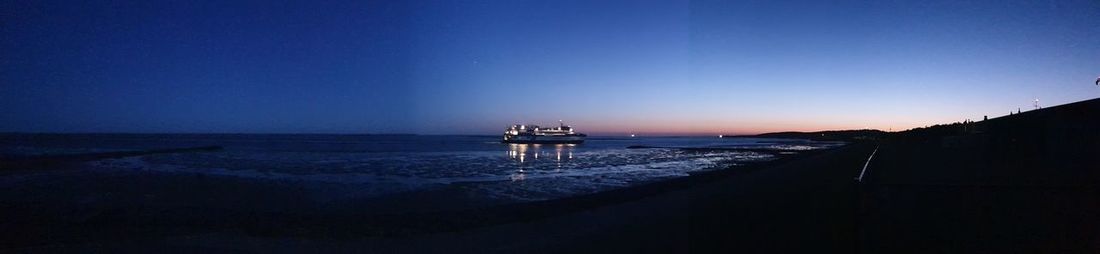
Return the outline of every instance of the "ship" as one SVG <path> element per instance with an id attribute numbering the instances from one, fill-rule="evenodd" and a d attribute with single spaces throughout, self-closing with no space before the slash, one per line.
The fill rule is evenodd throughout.
<path id="1" fill-rule="evenodd" d="M 564 124 L 559 121 L 559 126 L 550 128 L 548 127 L 540 127 L 536 125 L 525 125 L 517 124 L 513 125 L 506 130 L 503 136 L 502 143 L 525 144 L 578 144 L 583 143 L 587 135 L 582 133 L 575 132 L 573 128 Z"/>

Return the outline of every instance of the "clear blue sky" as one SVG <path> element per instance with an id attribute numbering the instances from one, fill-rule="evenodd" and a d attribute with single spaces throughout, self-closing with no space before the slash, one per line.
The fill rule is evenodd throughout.
<path id="1" fill-rule="evenodd" d="M 591 133 L 701 134 L 856 128 L 901 129 L 1005 114 L 1017 108 L 1028 109 L 1036 97 L 1046 106 L 1100 97 L 1100 88 L 1092 84 L 1100 72 L 1100 1 L 1073 1 L 880 1 L 825 3 L 819 1 L 531 1 L 301 2 L 297 3 L 194 1 L 148 3 L 143 1 L 3 1 L 0 10 L 0 131 L 39 132 L 207 132 L 497 134 L 510 123 L 555 123 L 560 119 Z"/>

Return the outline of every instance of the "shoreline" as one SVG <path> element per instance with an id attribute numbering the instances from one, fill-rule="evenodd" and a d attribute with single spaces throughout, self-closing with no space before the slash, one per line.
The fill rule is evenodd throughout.
<path id="1" fill-rule="evenodd" d="M 851 180 L 874 145 L 867 142 L 860 142 L 795 158 L 758 165 L 754 170 L 723 173 L 727 176 L 705 175 L 681 183 L 649 188 L 664 189 L 656 192 L 624 191 L 633 193 L 603 193 L 596 196 L 487 211 L 478 218 L 493 221 L 479 221 L 468 218 L 455 224 L 433 224 L 450 220 L 441 217 L 432 221 L 418 221 L 421 227 L 436 230 L 364 236 L 370 229 L 362 227 L 363 220 L 334 219 L 344 224 L 327 230 L 345 235 L 319 234 L 262 234 L 252 231 L 197 232 L 148 238 L 128 243 L 104 242 L 34 247 L 35 250 L 93 249 L 111 251 L 141 248 L 161 248 L 169 243 L 172 248 L 189 250 L 226 250 L 252 252 L 359 252 L 366 250 L 385 253 L 451 253 L 458 252 L 495 253 L 646 252 L 737 251 L 852 252 L 854 201 L 855 186 Z M 542 211 L 542 214 L 510 214 L 518 211 Z M 790 236 L 799 239 L 799 244 L 789 244 Z M 613 202 L 606 202 L 629 196 L 637 197 Z M 318 221 L 300 221 L 308 225 Z M 451 218 L 467 216 L 459 213 Z"/>
<path id="2" fill-rule="evenodd" d="M 115 193 L 140 191 L 143 185 L 156 188 L 193 188 L 195 193 L 175 193 L 182 197 L 215 195 L 223 191 L 239 191 L 242 185 L 251 193 L 237 196 L 251 196 L 259 200 L 236 204 L 228 198 L 215 199 L 216 206 L 189 207 L 185 204 L 160 207 L 156 204 L 147 204 L 138 197 L 123 201 L 121 205 L 105 207 L 103 211 L 85 210 L 84 219 L 51 220 L 50 216 L 67 217 L 67 213 L 39 214 L 20 208 L 8 207 L 4 209 L 8 217 L 35 217 L 27 223 L 8 223 L 9 228 L 36 228 L 17 235 L 10 233 L 5 237 L 5 246 L 32 246 L 68 242 L 72 244 L 100 242 L 131 234 L 151 235 L 151 239 L 175 236 L 219 232 L 241 232 L 246 235 L 275 237 L 279 236 L 315 239 L 351 239 L 359 237 L 402 237 L 447 232 L 534 220 L 642 199 L 663 193 L 690 188 L 738 174 L 750 172 L 844 147 L 836 147 L 829 149 L 801 151 L 793 155 L 776 153 L 777 160 L 748 163 L 625 187 L 557 199 L 478 207 L 465 202 L 466 209 L 447 209 L 424 212 L 389 214 L 368 212 L 364 217 L 363 205 L 356 205 L 357 200 L 346 200 L 333 203 L 317 203 L 291 185 L 275 183 L 256 183 L 241 179 L 217 179 L 200 175 L 182 175 L 170 177 L 143 175 L 140 171 L 123 176 L 107 176 L 101 173 L 72 171 L 104 182 L 121 181 L 147 182 L 134 187 L 109 191 Z M 263 204 L 283 201 L 283 208 L 270 211 L 249 210 L 249 204 Z M 439 202 L 441 197 L 430 195 L 417 198 L 415 194 L 406 194 L 400 198 L 414 197 L 404 203 Z M 74 204 L 53 204 L 54 209 L 61 210 Z M 446 201 L 457 204 L 464 200 L 455 199 Z M 171 179 L 190 179 L 183 182 Z M 58 231 L 70 233 L 53 234 Z"/>
<path id="3" fill-rule="evenodd" d="M 591 193 L 547 200 L 513 203 L 494 206 L 457 210 L 446 210 L 423 213 L 378 214 L 380 220 L 361 220 L 360 225 L 382 226 L 369 230 L 375 236 L 405 236 L 453 231 L 535 220 L 604 206 L 613 205 L 634 201 L 669 192 L 692 188 L 696 186 L 713 182 L 737 175 L 749 173 L 817 155 L 844 147 L 835 148 L 801 152 L 793 155 L 781 155 L 785 157 L 770 161 L 747 163 L 743 165 L 728 166 L 722 169 L 694 172 L 688 176 L 669 178 L 641 184 Z M 418 221 L 413 226 L 418 228 L 412 230 L 402 223 L 389 224 L 395 221 Z M 387 230 L 388 227 L 397 228 L 398 232 Z"/>

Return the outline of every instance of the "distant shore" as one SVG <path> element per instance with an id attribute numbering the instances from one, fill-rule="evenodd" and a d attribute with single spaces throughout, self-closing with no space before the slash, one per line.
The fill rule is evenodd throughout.
<path id="1" fill-rule="evenodd" d="M 844 130 L 826 131 L 804 132 L 780 132 L 766 133 L 751 135 L 723 135 L 723 137 L 731 138 L 735 137 L 758 138 L 772 138 L 795 139 L 803 139 L 817 141 L 847 141 L 870 140 L 876 139 L 887 134 L 886 132 L 879 130 L 864 129 L 862 130 Z"/>

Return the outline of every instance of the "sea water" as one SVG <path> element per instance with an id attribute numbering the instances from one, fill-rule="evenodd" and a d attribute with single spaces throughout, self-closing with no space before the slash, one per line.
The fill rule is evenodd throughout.
<path id="1" fill-rule="evenodd" d="M 5 134 L 0 137 L 0 155 L 15 156 L 65 154 L 190 147 L 216 145 L 224 147 L 221 151 L 153 155 L 96 161 L 81 164 L 77 170 L 104 172 L 145 172 L 149 174 L 194 174 L 306 185 L 343 185 L 337 192 L 323 192 L 326 197 L 373 197 L 459 185 L 480 198 L 509 201 L 543 200 L 590 193 L 681 176 L 697 171 L 720 170 L 748 162 L 774 160 L 775 154 L 827 148 L 841 144 L 799 140 L 744 138 L 692 137 L 589 137 L 585 143 L 573 145 L 544 145 L 502 144 L 497 136 L 390 135 L 274 135 L 252 134 L 71 134 L 59 135 Z M 678 148 L 756 148 L 751 151 L 731 149 L 693 151 Z M 661 147 L 635 149 L 629 146 Z M 760 149 L 778 151 L 774 153 L 760 152 Z"/>

